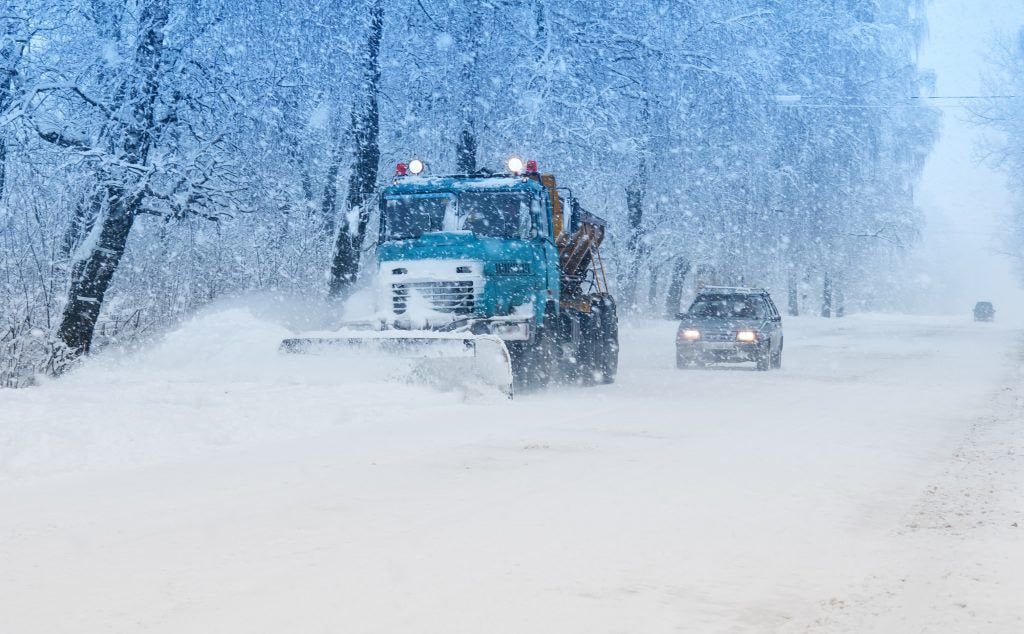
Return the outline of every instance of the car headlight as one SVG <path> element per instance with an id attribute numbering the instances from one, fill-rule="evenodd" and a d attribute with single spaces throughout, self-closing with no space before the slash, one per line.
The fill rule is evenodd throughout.
<path id="1" fill-rule="evenodd" d="M 700 339 L 701 335 L 699 330 L 693 329 L 688 329 L 681 331 L 680 336 L 681 339 L 692 341 Z"/>
<path id="2" fill-rule="evenodd" d="M 744 342 L 754 342 L 757 338 L 757 334 L 753 331 L 745 330 L 743 331 L 738 331 L 736 335 L 737 341 Z"/>

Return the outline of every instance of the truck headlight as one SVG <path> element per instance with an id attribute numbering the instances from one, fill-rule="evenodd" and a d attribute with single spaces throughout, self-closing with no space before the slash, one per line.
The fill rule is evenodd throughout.
<path id="1" fill-rule="evenodd" d="M 745 330 L 743 331 L 738 331 L 736 335 L 737 341 L 744 342 L 754 342 L 757 338 L 757 334 L 753 331 Z"/>
<path id="2" fill-rule="evenodd" d="M 530 332 L 528 324 L 524 322 L 496 322 L 489 325 L 490 333 L 506 340 L 517 340 L 525 341 L 529 339 Z"/>
<path id="3" fill-rule="evenodd" d="M 681 332 L 680 338 L 685 340 L 692 341 L 699 340 L 701 336 L 700 331 L 695 329 L 686 329 Z"/>

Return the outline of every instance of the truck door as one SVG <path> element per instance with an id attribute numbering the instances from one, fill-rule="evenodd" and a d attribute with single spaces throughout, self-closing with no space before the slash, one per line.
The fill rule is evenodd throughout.
<path id="1" fill-rule="evenodd" d="M 541 196 L 541 207 L 537 216 L 538 220 L 537 233 L 539 238 L 538 269 L 544 271 L 543 283 L 545 287 L 539 302 L 538 310 L 543 311 L 545 301 L 553 301 L 558 302 L 560 285 L 559 264 L 559 255 L 555 240 L 553 225 L 551 221 L 553 212 L 552 203 L 549 193 L 546 189 Z"/>

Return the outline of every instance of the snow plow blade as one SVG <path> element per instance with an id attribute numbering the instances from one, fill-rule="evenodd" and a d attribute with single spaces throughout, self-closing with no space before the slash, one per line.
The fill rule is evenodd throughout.
<path id="1" fill-rule="evenodd" d="M 424 381 L 446 386 L 464 383 L 474 378 L 487 385 L 497 389 L 507 398 L 513 398 L 513 386 L 511 358 L 504 342 L 498 337 L 487 335 L 478 336 L 450 333 L 428 333 L 416 334 L 398 331 L 384 331 L 371 333 L 362 332 L 349 335 L 284 339 L 280 345 L 280 351 L 287 354 L 337 355 L 358 360 L 375 358 L 408 359 L 415 363 L 414 372 Z"/>

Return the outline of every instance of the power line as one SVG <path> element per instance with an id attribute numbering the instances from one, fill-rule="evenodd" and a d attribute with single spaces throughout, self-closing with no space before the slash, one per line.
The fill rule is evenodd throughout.
<path id="1" fill-rule="evenodd" d="M 971 100 L 994 99 L 1022 99 L 1024 96 L 1012 95 L 963 95 L 959 96 L 945 95 L 941 95 L 937 96 L 923 96 L 909 97 L 909 99 L 920 99 L 939 100 L 943 99 L 954 100 Z"/>
<path id="2" fill-rule="evenodd" d="M 921 107 L 919 103 L 862 104 L 840 103 L 804 103 L 802 95 L 776 95 L 775 99 L 778 106 L 784 108 L 819 109 L 875 109 L 916 108 Z M 926 100 L 931 101 L 995 100 L 1003 100 L 1024 99 L 1024 96 L 1012 95 L 936 95 L 934 96 L 913 96 L 904 98 L 910 102 Z M 938 107 L 965 107 L 958 104 L 945 104 Z"/>

